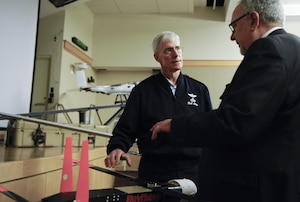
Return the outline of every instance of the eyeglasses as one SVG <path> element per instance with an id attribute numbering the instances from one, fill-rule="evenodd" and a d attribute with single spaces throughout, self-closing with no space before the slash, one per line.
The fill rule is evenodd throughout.
<path id="1" fill-rule="evenodd" d="M 181 47 L 180 46 L 176 46 L 174 47 L 170 47 L 163 50 L 163 54 L 168 55 L 170 55 L 176 51 L 177 53 L 181 53 L 182 51 Z"/>
<path id="2" fill-rule="evenodd" d="M 231 31 L 234 32 L 235 30 L 235 26 L 236 26 L 238 21 L 240 21 L 240 20 L 250 14 L 248 13 L 246 13 L 244 14 L 238 18 L 233 21 L 228 25 Z"/>

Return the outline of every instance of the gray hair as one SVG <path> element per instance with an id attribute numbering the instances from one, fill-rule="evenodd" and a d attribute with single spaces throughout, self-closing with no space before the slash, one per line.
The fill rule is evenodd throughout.
<path id="1" fill-rule="evenodd" d="M 164 31 L 159 34 L 153 39 L 152 46 L 154 54 L 158 52 L 159 46 L 161 43 L 167 40 L 174 41 L 178 41 L 180 44 L 180 38 L 176 33 L 168 31 Z"/>
<path id="2" fill-rule="evenodd" d="M 281 0 L 240 0 L 240 4 L 241 4 L 246 14 L 247 13 L 253 11 L 254 11 L 258 12 L 262 21 L 267 24 L 274 23 L 282 26 L 283 25 L 285 20 L 284 11 L 283 7 L 280 1 Z"/>

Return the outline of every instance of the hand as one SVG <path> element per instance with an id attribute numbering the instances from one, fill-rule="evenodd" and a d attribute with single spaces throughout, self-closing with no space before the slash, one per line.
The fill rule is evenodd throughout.
<path id="1" fill-rule="evenodd" d="M 128 154 L 123 151 L 124 150 L 118 149 L 113 150 L 105 159 L 104 162 L 105 162 L 105 166 L 109 168 L 113 168 L 117 166 L 119 163 L 121 158 L 123 159 L 121 160 L 126 160 L 127 165 L 130 166 L 131 166 L 131 160 Z"/>
<path id="2" fill-rule="evenodd" d="M 152 133 L 151 139 L 153 140 L 157 139 L 157 134 L 160 132 L 170 132 L 171 130 L 171 123 L 172 119 L 167 119 L 156 123 L 150 130 Z"/>

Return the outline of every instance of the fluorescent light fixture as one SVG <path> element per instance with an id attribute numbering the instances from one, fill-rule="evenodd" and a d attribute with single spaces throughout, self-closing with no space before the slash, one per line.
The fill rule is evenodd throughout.
<path id="1" fill-rule="evenodd" d="M 285 14 L 287 16 L 300 16 L 300 4 L 285 4 L 287 5 L 283 5 Z"/>

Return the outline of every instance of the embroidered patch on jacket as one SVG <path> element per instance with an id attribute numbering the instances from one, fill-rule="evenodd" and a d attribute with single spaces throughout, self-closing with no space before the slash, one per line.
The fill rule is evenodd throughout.
<path id="1" fill-rule="evenodd" d="M 198 105 L 196 101 L 198 100 L 194 99 L 198 96 L 191 93 L 188 93 L 188 96 L 190 96 L 190 100 L 186 103 L 189 105 L 199 106 Z"/>

